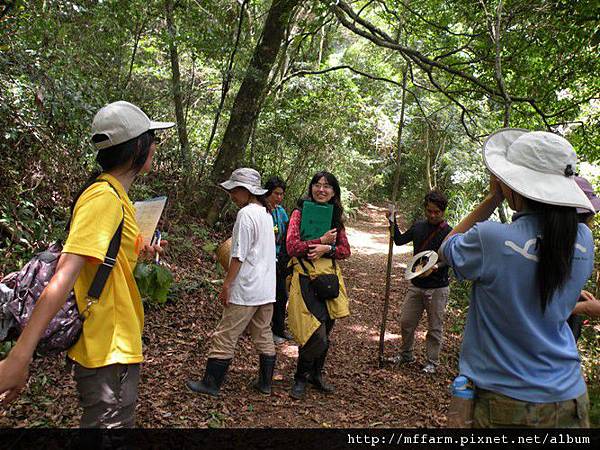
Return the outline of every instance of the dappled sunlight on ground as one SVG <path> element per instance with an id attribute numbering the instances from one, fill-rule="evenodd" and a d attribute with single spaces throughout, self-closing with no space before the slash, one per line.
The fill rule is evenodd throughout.
<path id="1" fill-rule="evenodd" d="M 380 331 L 378 328 L 373 327 L 369 327 L 357 324 L 353 324 L 348 327 L 355 335 L 364 335 L 368 340 L 373 341 L 379 341 Z M 396 340 L 402 337 L 398 334 L 386 332 L 384 337 L 384 341 L 391 341 Z"/>
<path id="2" fill-rule="evenodd" d="M 286 356 L 287 357 L 296 359 L 298 356 L 298 348 L 297 344 L 293 343 L 285 343 L 277 346 L 277 351 L 278 353 Z"/>
<path id="3" fill-rule="evenodd" d="M 356 219 L 350 221 L 346 228 L 347 235 L 352 248 L 360 253 L 365 255 L 388 254 L 389 242 L 389 233 L 388 223 L 385 214 L 385 209 L 368 204 L 359 212 Z M 412 244 L 401 246 L 394 246 L 393 251 L 394 255 L 401 255 L 412 254 L 413 249 Z M 403 229 L 401 224 L 399 225 Z"/>
<path id="4" fill-rule="evenodd" d="M 357 250 L 366 255 L 381 254 L 388 255 L 388 234 L 385 228 L 382 233 L 377 233 L 374 231 L 362 231 L 347 225 L 346 230 L 348 239 L 351 244 L 352 248 Z M 412 245 L 406 245 L 402 246 L 394 246 L 394 255 L 412 254 Z"/>

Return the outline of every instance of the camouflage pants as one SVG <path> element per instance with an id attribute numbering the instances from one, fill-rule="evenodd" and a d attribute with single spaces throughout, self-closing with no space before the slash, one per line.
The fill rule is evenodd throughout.
<path id="1" fill-rule="evenodd" d="M 561 402 L 545 403 L 532 403 L 518 400 L 493 392 L 477 388 L 474 410 L 473 428 L 589 428 L 589 400 L 587 392 L 578 398 Z"/>

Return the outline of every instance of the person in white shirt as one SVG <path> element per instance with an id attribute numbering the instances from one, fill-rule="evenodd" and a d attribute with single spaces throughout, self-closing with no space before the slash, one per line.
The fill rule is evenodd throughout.
<path id="1" fill-rule="evenodd" d="M 276 355 L 271 328 L 271 322 L 276 294 L 276 273 L 275 242 L 273 238 L 273 224 L 264 195 L 267 191 L 261 188 L 260 174 L 256 170 L 248 168 L 241 168 L 234 171 L 228 180 L 220 184 L 229 194 L 231 199 L 240 209 L 237 216 L 233 231 L 230 264 L 222 289 L 218 297 L 224 306 L 221 320 L 212 337 L 204 378 L 199 381 L 187 381 L 187 386 L 195 392 L 217 396 L 234 353 L 236 345 L 241 334 L 248 329 L 260 357 L 259 377 L 253 386 L 263 394 L 270 395 Z"/>

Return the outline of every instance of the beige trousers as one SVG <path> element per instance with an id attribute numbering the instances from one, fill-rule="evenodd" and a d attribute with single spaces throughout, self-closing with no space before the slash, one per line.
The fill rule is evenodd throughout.
<path id="1" fill-rule="evenodd" d="M 229 359 L 233 358 L 236 346 L 239 338 L 244 331 L 248 329 L 254 344 L 259 354 L 276 355 L 271 328 L 271 323 L 273 311 L 273 302 L 259 306 L 246 306 L 230 304 L 224 308 L 221 320 L 218 325 L 214 333 L 211 342 L 211 346 L 208 355 L 209 358 L 223 359 Z"/>
<path id="2" fill-rule="evenodd" d="M 439 360 L 439 356 L 443 337 L 443 325 L 448 297 L 449 291 L 448 287 L 429 289 L 424 289 L 411 285 L 408 290 L 404 303 L 402 306 L 400 323 L 401 327 L 402 341 L 400 350 L 402 355 L 408 358 L 412 357 L 414 345 L 414 334 L 424 310 L 427 311 L 428 329 L 426 336 L 426 352 L 428 362 L 437 365 Z"/>

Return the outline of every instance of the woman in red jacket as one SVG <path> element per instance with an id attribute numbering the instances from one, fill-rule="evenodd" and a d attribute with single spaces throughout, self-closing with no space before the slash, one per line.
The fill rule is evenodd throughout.
<path id="1" fill-rule="evenodd" d="M 293 270 L 290 287 L 288 313 L 288 325 L 296 341 L 300 346 L 294 385 L 290 395 L 297 400 L 303 398 L 307 381 L 323 392 L 332 394 L 334 387 L 324 381 L 322 373 L 329 346 L 329 335 L 333 327 L 335 319 L 349 316 L 348 300 L 340 268 L 334 261 L 350 257 L 350 249 L 342 218 L 343 210 L 339 183 L 333 174 L 324 171 L 316 173 L 309 184 L 307 198 L 301 200 L 292 214 L 290 219 L 286 243 L 288 253 L 292 258 L 291 263 Z M 308 200 L 316 203 L 333 205 L 333 213 L 331 229 L 318 239 L 302 240 L 301 235 L 302 213 L 304 202 Z M 339 295 L 335 298 L 325 299 L 317 292 L 313 281 L 316 276 L 336 274 L 339 281 Z"/>

